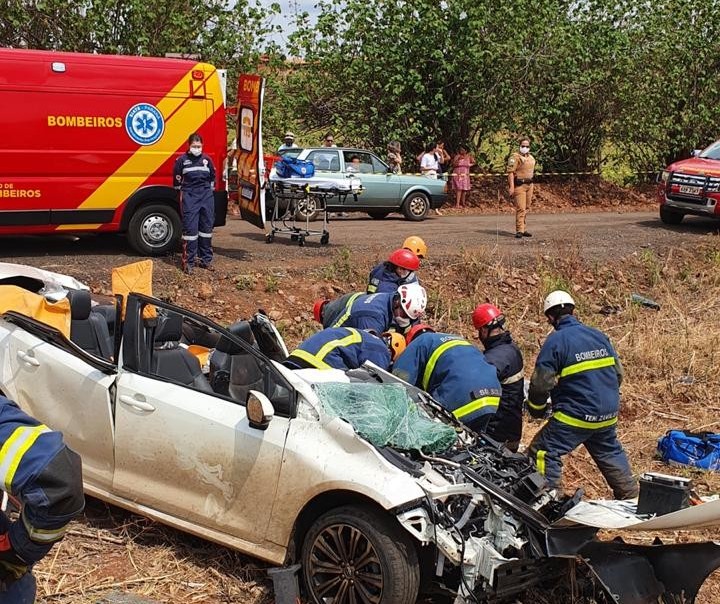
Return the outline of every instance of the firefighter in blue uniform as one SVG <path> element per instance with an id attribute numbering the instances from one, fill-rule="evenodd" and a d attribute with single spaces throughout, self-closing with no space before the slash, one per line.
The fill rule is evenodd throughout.
<path id="1" fill-rule="evenodd" d="M 496 411 L 500 402 L 501 388 L 495 368 L 486 362 L 483 353 L 469 342 L 459 336 L 443 333 L 436 333 L 429 325 L 418 324 L 407 333 L 407 347 L 394 363 L 392 374 L 426 391 L 456 417 L 471 429 L 477 432 L 484 431 L 488 421 Z"/>
<path id="2" fill-rule="evenodd" d="M 531 381 L 527 404 L 530 415 L 543 418 L 548 412 L 548 394 L 551 398 L 552 415 L 530 444 L 529 452 L 535 461 L 538 471 L 543 473 L 552 487 L 559 488 L 562 472 L 562 457 L 582 444 L 590 454 L 611 488 L 616 499 L 630 499 L 637 496 L 638 490 L 629 462 L 616 433 L 619 407 L 619 389 L 623 375 L 621 363 L 609 340 L 602 332 L 584 325 L 574 315 L 575 301 L 566 291 L 554 291 L 545 298 L 544 312 L 555 331 L 548 337 L 538 356 Z"/>
<path id="3" fill-rule="evenodd" d="M 502 395 L 496 414 L 490 419 L 486 433 L 492 438 L 505 444 L 506 447 L 515 452 L 518 450 L 522 434 L 522 417 L 524 397 L 523 355 L 513 340 L 510 332 L 504 328 L 505 318 L 499 308 L 488 302 L 477 306 L 472 315 L 473 324 L 483 345 L 485 360 L 495 367 L 502 389 Z"/>
<path id="4" fill-rule="evenodd" d="M 309 368 L 346 370 L 360 368 L 365 361 L 369 361 L 386 370 L 390 367 L 392 360 L 405 349 L 405 338 L 399 334 L 386 332 L 379 337 L 366 331 L 352 328 L 341 327 L 324 329 L 306 339 L 289 355 L 284 364 L 293 369 Z"/>
<path id="5" fill-rule="evenodd" d="M 357 293 L 347 294 L 333 301 L 316 300 L 313 311 L 315 319 L 325 327 L 350 327 L 372 331 L 378 334 L 388 331 L 392 327 L 400 331 L 408 328 L 413 321 L 417 321 L 424 313 L 427 300 L 425 289 L 417 283 L 411 283 L 398 287 L 396 293 L 385 293 L 367 294 Z"/>
<path id="6" fill-rule="evenodd" d="M 65 446 L 61 434 L 49 429 L 24 413 L 11 401 L 0 395 L 0 488 L 21 504 L 20 518 L 12 522 L 5 513 L 0 512 L 0 604 L 32 604 L 35 600 L 36 584 L 30 568 L 48 554 L 55 543 L 62 539 L 70 521 L 81 513 L 84 507 L 81 460 L 78 455 Z"/>
<path id="7" fill-rule="evenodd" d="M 214 211 L 214 198 L 215 168 L 210 157 L 202 152 L 202 137 L 195 132 L 188 139 L 189 150 L 176 160 L 173 173 L 174 185 L 181 193 L 181 205 L 183 229 L 182 240 L 182 271 L 190 275 L 196 262 L 200 268 L 213 270 L 212 232 L 215 220 Z"/>
<path id="8" fill-rule="evenodd" d="M 367 293 L 394 293 L 400 285 L 419 282 L 415 272 L 419 269 L 420 263 L 419 259 L 415 254 L 409 250 L 402 248 L 392 252 L 386 261 L 381 263 L 374 267 L 370 273 L 367 288 Z"/>

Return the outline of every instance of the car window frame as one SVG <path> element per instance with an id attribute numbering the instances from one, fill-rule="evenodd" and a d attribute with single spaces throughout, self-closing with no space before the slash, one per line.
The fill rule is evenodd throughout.
<path id="1" fill-rule="evenodd" d="M 272 360 L 242 339 L 208 318 L 188 309 L 142 294 L 132 293 L 128 296 L 125 317 L 123 324 L 122 359 L 122 370 L 134 373 L 144 377 L 170 383 L 244 407 L 246 402 L 215 392 L 206 392 L 155 374 L 150 371 L 150 364 L 152 356 L 147 344 L 142 336 L 146 329 L 141 317 L 144 306 L 149 305 L 180 314 L 211 328 L 254 357 L 263 365 L 264 371 L 272 374 L 273 378 L 289 391 L 290 401 L 288 410 L 280 408 L 274 403 L 276 415 L 290 419 L 297 417 L 298 401 L 298 392 L 274 365 Z"/>
<path id="2" fill-rule="evenodd" d="M 4 320 L 21 328 L 41 340 L 75 356 L 92 367 L 108 375 L 116 374 L 118 370 L 117 362 L 96 357 L 78 346 L 57 329 L 42 322 L 16 311 L 8 311 L 1 316 Z"/>
<path id="3" fill-rule="evenodd" d="M 336 173 L 341 174 L 343 171 L 343 164 L 341 160 L 341 156 L 340 149 L 331 147 L 310 149 L 304 159 L 313 163 L 316 171 L 327 172 L 335 174 Z M 323 155 L 329 156 L 338 158 L 338 170 L 323 169 L 318 167 L 311 157 L 315 154 L 319 157 Z M 330 161 L 330 165 L 332 165 L 332 158 Z"/>

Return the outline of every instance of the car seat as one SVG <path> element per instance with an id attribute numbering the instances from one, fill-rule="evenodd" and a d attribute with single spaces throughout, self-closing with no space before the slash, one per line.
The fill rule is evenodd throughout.
<path id="1" fill-rule="evenodd" d="M 260 362 L 257 357 L 248 351 L 241 351 L 240 353 L 232 355 L 231 359 L 230 370 L 229 395 L 235 400 L 244 404 L 247 400 L 247 396 L 250 390 L 258 390 L 262 391 L 264 384 L 264 373 Z"/>
<path id="2" fill-rule="evenodd" d="M 339 171 L 340 167 L 339 158 L 335 156 L 336 157 L 333 157 L 329 164 L 329 171 Z"/>
<path id="3" fill-rule="evenodd" d="M 70 339 L 78 346 L 94 356 L 110 360 L 113 353 L 113 346 L 107 323 L 103 315 L 92 310 L 90 292 L 85 290 L 77 290 L 71 289 L 66 293 L 71 309 L 71 320 Z"/>
<path id="4" fill-rule="evenodd" d="M 173 312 L 168 312 L 158 318 L 158 322 L 154 333 L 151 372 L 155 375 L 165 378 L 182 385 L 191 387 L 204 392 L 212 393 L 213 391 L 201 368 L 199 360 L 187 350 L 179 345 L 182 336 L 183 324 L 183 319 L 180 314 Z"/>
<path id="5" fill-rule="evenodd" d="M 226 337 L 221 337 L 217 343 L 215 349 L 210 358 L 210 383 L 214 391 L 219 394 L 229 395 L 230 375 L 232 356 L 237 354 L 241 354 L 245 351 L 241 346 L 230 339 Z M 252 346 L 257 346 L 249 321 L 240 321 L 228 327 L 228 331 L 245 341 Z"/>

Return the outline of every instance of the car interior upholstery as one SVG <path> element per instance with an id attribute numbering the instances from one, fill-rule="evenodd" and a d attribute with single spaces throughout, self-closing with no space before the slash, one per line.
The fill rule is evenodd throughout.
<path id="1" fill-rule="evenodd" d="M 183 318 L 179 313 L 168 312 L 158 318 L 157 325 L 155 329 L 151 365 L 151 370 L 153 374 L 183 385 L 192 387 L 200 391 L 212 393 L 213 391 L 207 379 L 203 373 L 198 359 L 186 349 L 180 346 L 180 342 L 183 332 Z"/>
<path id="2" fill-rule="evenodd" d="M 68 290 L 68 298 L 71 310 L 71 324 L 70 339 L 78 346 L 92 355 L 110 360 L 113 353 L 113 344 L 107 322 L 102 314 L 92 310 L 90 292 L 83 290 Z"/>
<path id="3" fill-rule="evenodd" d="M 210 382 L 213 390 L 219 394 L 229 395 L 230 376 L 232 357 L 244 352 L 241 346 L 226 337 L 221 337 L 216 344 L 215 349 L 210 360 Z M 240 321 L 228 327 L 228 331 L 236 335 L 249 344 L 256 347 L 256 342 L 249 321 Z M 245 402 L 244 398 L 241 402 Z"/>

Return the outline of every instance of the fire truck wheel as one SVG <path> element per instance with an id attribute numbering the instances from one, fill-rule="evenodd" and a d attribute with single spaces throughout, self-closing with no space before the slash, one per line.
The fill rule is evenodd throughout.
<path id="1" fill-rule="evenodd" d="M 169 206 L 164 204 L 151 204 L 140 207 L 131 218 L 127 234 L 129 242 L 133 249 L 142 255 L 155 256 L 167 254 L 176 248 L 180 237 L 182 228 L 180 218 L 177 212 Z"/>

